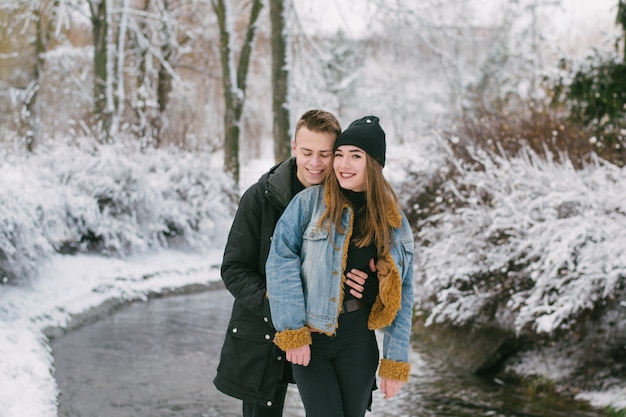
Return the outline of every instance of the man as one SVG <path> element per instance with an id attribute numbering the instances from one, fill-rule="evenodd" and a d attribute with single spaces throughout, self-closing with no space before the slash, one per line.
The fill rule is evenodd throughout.
<path id="1" fill-rule="evenodd" d="M 339 122 L 333 114 L 320 110 L 309 110 L 302 115 L 296 125 L 292 147 L 293 157 L 273 167 L 243 194 L 230 231 L 225 249 L 221 270 L 222 278 L 227 288 L 235 299 L 214 383 L 217 389 L 230 396 L 243 400 L 243 417 L 281 417 L 288 383 L 293 382 L 290 365 L 285 359 L 285 354 L 273 342 L 275 331 L 271 322 L 269 304 L 266 294 L 265 266 L 275 225 L 293 196 L 306 187 L 321 183 L 332 162 L 334 142 L 341 130 Z M 360 299 L 367 273 L 355 270 L 345 275 L 351 292 Z"/>

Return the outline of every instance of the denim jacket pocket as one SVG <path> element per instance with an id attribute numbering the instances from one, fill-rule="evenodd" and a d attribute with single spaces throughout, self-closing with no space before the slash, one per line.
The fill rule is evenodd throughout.
<path id="1" fill-rule="evenodd" d="M 303 235 L 301 259 L 306 263 L 313 261 L 317 261 L 321 258 L 325 257 L 326 253 L 325 250 L 328 240 L 328 231 L 326 227 L 317 227 L 317 224 L 310 223 L 306 228 Z"/>

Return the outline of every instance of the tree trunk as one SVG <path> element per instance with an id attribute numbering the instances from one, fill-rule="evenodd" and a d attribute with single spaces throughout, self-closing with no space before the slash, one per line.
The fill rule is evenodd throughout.
<path id="1" fill-rule="evenodd" d="M 107 87 L 109 74 L 107 66 L 108 56 L 108 19 L 107 0 L 92 1 L 89 2 L 94 41 L 94 107 L 95 115 L 105 136 L 104 140 L 108 142 L 110 139 L 109 131 L 111 126 L 111 117 L 112 115 L 107 103 Z"/>
<path id="2" fill-rule="evenodd" d="M 125 87 L 124 74 L 126 54 L 125 48 L 127 39 L 128 23 L 129 18 L 128 14 L 129 6 L 129 0 L 123 0 L 117 31 L 116 51 L 114 59 L 115 69 L 115 90 L 112 83 L 110 92 L 113 105 L 112 108 L 113 109 L 111 123 L 110 136 L 116 137 L 119 131 L 121 122 L 123 117 L 125 101 Z"/>
<path id="3" fill-rule="evenodd" d="M 284 10 L 284 0 L 270 0 L 271 37 L 272 57 L 272 94 L 274 150 L 275 161 L 279 162 L 289 158 L 291 154 L 290 148 L 289 120 L 290 120 L 288 97 L 288 83 L 289 73 L 287 62 L 288 34 L 286 30 Z"/>
<path id="4" fill-rule="evenodd" d="M 220 53 L 225 104 L 224 123 L 224 170 L 232 175 L 237 185 L 239 181 L 239 142 L 241 117 L 245 100 L 246 84 L 249 65 L 258 17 L 263 6 L 263 0 L 253 0 L 249 20 L 236 71 L 234 66 L 233 49 L 231 38 L 228 5 L 228 0 L 212 0 L 212 6 L 218 20 L 220 36 Z"/>
<path id="5" fill-rule="evenodd" d="M 168 123 L 166 111 L 169 103 L 169 96 L 172 90 L 173 80 L 171 66 L 171 62 L 175 54 L 172 45 L 176 39 L 170 39 L 168 35 L 160 48 L 162 60 L 159 64 L 156 92 L 157 93 L 158 109 L 157 116 L 152 120 L 152 124 L 155 135 L 155 146 L 158 147 L 163 143 L 163 130 L 167 127 Z M 162 12 L 164 16 L 161 24 L 163 33 L 169 34 L 175 36 L 176 31 L 171 30 L 168 15 L 171 14 L 169 1 L 163 1 Z M 184 144 L 185 137 L 180 138 Z M 181 39 L 180 44 L 184 42 Z"/>
<path id="6" fill-rule="evenodd" d="M 23 113 L 26 117 L 22 120 L 22 124 L 24 131 L 23 136 L 25 141 L 25 145 L 28 151 L 32 153 L 36 146 L 41 140 L 41 132 L 39 114 L 37 107 L 37 98 L 41 83 L 41 75 L 43 71 L 44 59 L 44 55 L 46 51 L 49 34 L 50 25 L 43 19 L 47 19 L 46 10 L 42 10 L 46 5 L 41 4 L 34 10 L 36 25 L 36 37 L 35 52 L 37 56 L 35 65 L 33 69 L 33 74 L 32 81 L 27 88 L 28 92 L 25 97 L 24 106 L 25 111 Z"/>
<path id="7" fill-rule="evenodd" d="M 158 112 L 157 116 L 152 120 L 152 124 L 154 133 L 155 147 L 160 147 L 163 141 L 163 133 L 168 124 L 167 116 L 166 112 L 169 101 L 169 95 L 172 90 L 172 76 L 164 64 L 159 65 L 157 88 Z M 167 47 L 162 47 L 161 53 L 163 54 L 163 57 L 168 63 L 171 56 L 171 50 Z M 184 142 L 184 138 L 180 138 Z"/>
<path id="8" fill-rule="evenodd" d="M 618 3 L 617 12 L 616 23 L 622 27 L 622 31 L 623 53 L 623 59 L 626 63 L 626 4 L 623 0 L 619 0 Z"/>

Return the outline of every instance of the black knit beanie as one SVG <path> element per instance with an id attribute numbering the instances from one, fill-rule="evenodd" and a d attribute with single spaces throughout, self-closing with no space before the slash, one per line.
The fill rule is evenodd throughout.
<path id="1" fill-rule="evenodd" d="M 337 138 L 334 147 L 335 151 L 340 145 L 351 145 L 359 147 L 380 163 L 384 168 L 385 164 L 385 156 L 386 148 L 385 133 L 379 123 L 379 118 L 375 116 L 366 116 L 351 123 Z"/>

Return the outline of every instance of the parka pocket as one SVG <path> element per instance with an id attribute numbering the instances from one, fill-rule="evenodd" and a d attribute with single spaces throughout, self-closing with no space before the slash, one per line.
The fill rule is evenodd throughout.
<path id="1" fill-rule="evenodd" d="M 263 384 L 270 367 L 274 363 L 277 356 L 280 356 L 278 348 L 271 341 L 259 336 L 257 331 L 250 332 L 234 327 L 230 327 L 224 342 L 221 361 L 218 367 L 218 372 L 228 377 L 231 381 L 235 381 L 241 390 L 252 392 L 257 392 L 263 389 Z"/>

